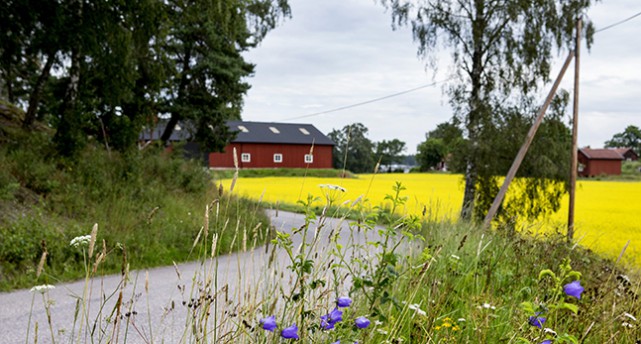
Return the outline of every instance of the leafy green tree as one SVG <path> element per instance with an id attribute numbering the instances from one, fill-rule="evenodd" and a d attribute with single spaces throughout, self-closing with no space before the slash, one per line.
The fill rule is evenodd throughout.
<path id="1" fill-rule="evenodd" d="M 256 46 L 264 37 L 266 33 L 276 25 L 278 18 L 289 15 L 290 9 L 286 0 L 254 0 L 250 1 L 238 0 L 225 1 L 221 0 L 177 0 L 167 3 L 168 17 L 171 24 L 164 46 L 170 66 L 168 73 L 168 82 L 163 88 L 162 93 L 167 95 L 163 105 L 164 111 L 171 116 L 161 137 L 162 142 L 168 141 L 177 123 L 182 120 L 188 120 L 196 125 L 196 139 L 208 150 L 221 151 L 233 136 L 227 128 L 226 121 L 230 119 L 238 119 L 242 108 L 243 98 L 249 87 L 245 79 L 253 74 L 255 66 L 245 61 L 242 53 Z"/>
<path id="2" fill-rule="evenodd" d="M 368 130 L 362 123 L 355 123 L 346 126 L 339 130 L 334 129 L 327 135 L 335 144 L 333 152 L 333 164 L 336 169 L 345 169 L 356 173 L 369 172 L 373 171 L 375 163 L 373 155 L 373 142 L 366 137 Z"/>
<path id="3" fill-rule="evenodd" d="M 611 139 L 605 142 L 605 147 L 614 148 L 620 147 L 621 148 L 632 148 L 637 154 L 641 154 L 641 129 L 633 125 L 628 125 L 623 132 L 615 134 Z"/>
<path id="4" fill-rule="evenodd" d="M 443 162 L 446 156 L 447 148 L 445 143 L 443 139 L 430 137 L 423 142 L 418 145 L 417 149 L 416 160 L 418 164 L 421 171 L 428 171 L 437 167 L 439 163 Z"/>
<path id="5" fill-rule="evenodd" d="M 449 48 L 456 69 L 447 90 L 456 118 L 460 120 L 465 130 L 467 146 L 465 150 L 465 187 L 461 217 L 468 220 L 474 213 L 481 218 L 487 209 L 474 209 L 477 192 L 488 192 L 488 188 L 483 184 L 492 178 L 488 175 L 480 175 L 482 166 L 488 162 L 481 159 L 479 152 L 493 143 L 484 140 L 483 130 L 497 122 L 494 116 L 504 108 L 518 106 L 544 82 L 548 82 L 554 48 L 573 46 L 573 33 L 576 18 L 584 13 L 591 4 L 590 0 L 555 1 L 551 0 L 531 1 L 527 0 L 503 1 L 474 0 L 470 1 L 411 0 L 381 0 L 382 4 L 391 10 L 394 27 L 410 24 L 417 42 L 419 54 L 427 59 L 430 66 L 435 66 L 436 48 L 443 47 Z M 591 43 L 593 27 L 589 21 L 585 26 L 587 41 Z"/>
<path id="6" fill-rule="evenodd" d="M 380 160 L 380 164 L 388 166 L 402 161 L 403 157 L 401 153 L 406 151 L 405 142 L 401 141 L 397 139 L 391 140 L 383 140 L 375 144 L 375 157 Z"/>

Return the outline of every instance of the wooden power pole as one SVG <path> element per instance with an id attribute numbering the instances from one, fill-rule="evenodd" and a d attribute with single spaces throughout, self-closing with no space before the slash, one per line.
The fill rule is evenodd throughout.
<path id="1" fill-rule="evenodd" d="M 508 188 L 511 182 L 515 176 L 524 158 L 543 119 L 546 110 L 556 94 L 557 89 L 574 55 L 574 51 L 570 51 L 559 74 L 552 87 L 542 107 L 540 108 L 534 123 L 531 127 L 527 135 L 526 140 L 521 147 L 506 177 L 502 186 L 494 200 L 484 220 L 483 227 L 488 228 L 500 205 L 504 198 Z"/>
<path id="2" fill-rule="evenodd" d="M 574 218 L 575 200 L 576 182 L 578 170 L 578 149 L 577 145 L 578 133 L 578 122 L 579 114 L 578 110 L 579 106 L 579 78 L 580 56 L 580 47 L 582 20 L 578 17 L 576 29 L 575 56 L 575 68 L 574 83 L 573 106 L 572 133 L 572 139 L 571 166 L 569 188 L 569 206 L 568 217 L 567 240 L 570 241 L 573 239 L 574 231 Z"/>

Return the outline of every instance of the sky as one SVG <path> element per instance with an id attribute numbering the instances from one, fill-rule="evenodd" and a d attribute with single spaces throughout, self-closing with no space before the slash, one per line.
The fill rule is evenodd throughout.
<path id="1" fill-rule="evenodd" d="M 438 51 L 436 70 L 426 67 L 426 62 L 417 56 L 417 46 L 408 27 L 392 30 L 391 16 L 379 2 L 374 0 L 290 0 L 292 16 L 270 32 L 258 47 L 245 54 L 246 59 L 256 65 L 255 75 L 247 80 L 251 85 L 245 100 L 242 118 L 247 121 L 309 123 L 314 125 L 325 134 L 357 121 L 369 128 L 368 139 L 375 141 L 398 139 L 406 143 L 407 154 L 415 154 L 417 145 L 424 140 L 426 133 L 453 116 L 441 81 L 446 80 L 451 70 L 449 50 Z M 594 43 L 589 52 L 583 43 L 580 60 L 579 146 L 603 147 L 604 142 L 630 125 L 641 126 L 641 15 L 629 21 L 595 34 Z M 587 13 L 597 30 L 641 12 L 641 0 L 605 0 L 594 5 Z M 574 65 L 570 65 L 560 86 L 572 93 Z M 567 54 L 564 50 L 554 61 L 551 79 L 555 79 Z M 416 89 L 414 91 L 342 110 L 319 114 L 328 111 Z M 552 83 L 541 88 L 539 100 L 541 105 Z M 568 124 L 572 110 L 570 105 L 567 120 Z"/>

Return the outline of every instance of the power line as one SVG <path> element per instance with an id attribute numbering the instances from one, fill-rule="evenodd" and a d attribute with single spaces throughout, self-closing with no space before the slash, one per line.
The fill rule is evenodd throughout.
<path id="1" fill-rule="evenodd" d="M 391 98 L 409 93 L 425 88 L 431 87 L 436 85 L 442 83 L 452 80 L 454 78 L 449 78 L 449 79 L 438 81 L 406 90 L 396 93 L 365 101 L 357 103 L 339 107 L 328 110 L 313 113 L 300 116 L 283 119 L 280 121 L 288 121 L 311 117 L 334 112 L 356 107 L 372 103 Z"/>
<path id="2" fill-rule="evenodd" d="M 641 15 L 641 12 L 639 12 L 629 17 L 618 22 L 612 24 L 600 29 L 595 31 L 595 33 L 601 32 L 624 23 L 628 21 L 633 19 L 638 16 Z"/>

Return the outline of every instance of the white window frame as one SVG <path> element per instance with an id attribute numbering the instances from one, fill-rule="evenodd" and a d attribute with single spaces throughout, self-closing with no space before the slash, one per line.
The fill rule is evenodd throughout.
<path id="1" fill-rule="evenodd" d="M 283 157 L 282 153 L 274 153 L 273 156 L 273 162 L 276 163 L 282 163 L 283 161 Z"/>
<path id="2" fill-rule="evenodd" d="M 313 154 L 305 154 L 304 159 L 305 163 L 313 163 Z"/>
<path id="3" fill-rule="evenodd" d="M 249 153 L 242 153 L 241 156 L 241 162 L 247 163 L 251 162 L 251 154 Z"/>

